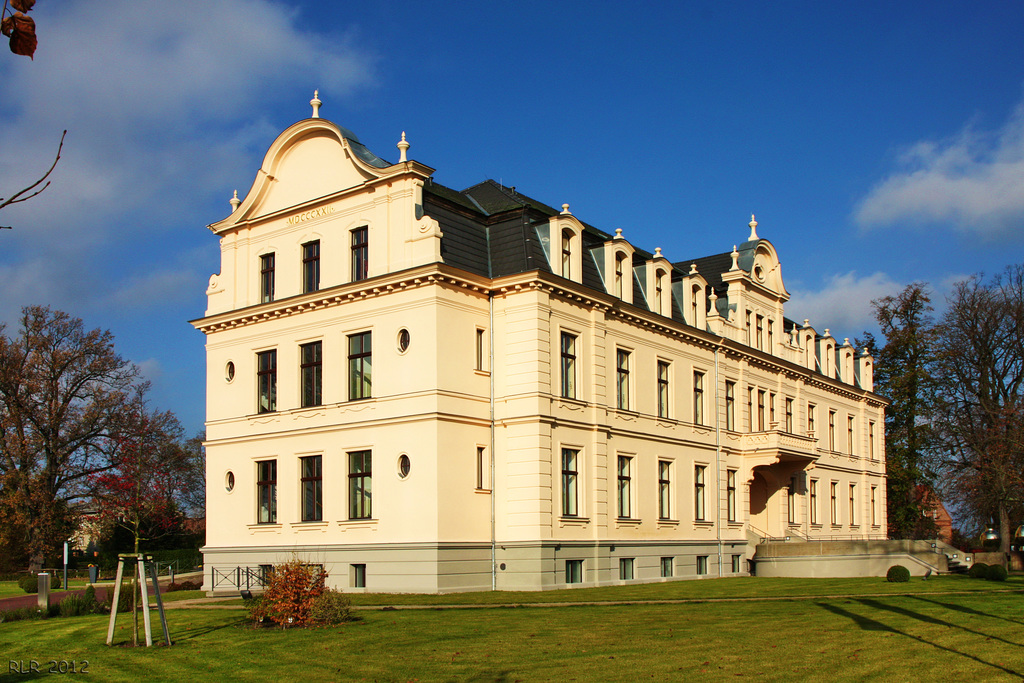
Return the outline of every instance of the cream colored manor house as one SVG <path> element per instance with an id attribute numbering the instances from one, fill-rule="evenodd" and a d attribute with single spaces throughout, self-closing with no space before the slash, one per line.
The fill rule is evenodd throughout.
<path id="1" fill-rule="evenodd" d="M 629 225 L 610 234 L 583 222 L 564 204 L 557 210 L 491 180 L 459 192 L 432 181 L 433 168 L 409 159 L 403 132 L 395 164 L 377 157 L 351 132 L 319 116 L 320 101 L 314 96 L 312 117 L 290 126 L 274 141 L 246 197 L 232 199 L 233 213 L 209 227 L 220 239 L 221 271 L 209 279 L 207 313 L 193 324 L 207 336 L 207 591 L 244 586 L 268 566 L 295 557 L 326 568 L 329 585 L 346 590 L 433 592 L 485 589 L 537 589 L 748 574 L 755 545 L 764 538 L 884 540 L 886 536 L 883 399 L 872 392 L 872 357 L 784 314 L 787 293 L 776 250 L 751 221 L 718 254 L 699 257 L 642 250 L 643 227 Z"/>

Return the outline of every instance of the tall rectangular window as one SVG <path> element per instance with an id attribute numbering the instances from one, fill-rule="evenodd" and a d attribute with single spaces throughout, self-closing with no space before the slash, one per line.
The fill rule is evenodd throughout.
<path id="1" fill-rule="evenodd" d="M 848 416 L 848 453 L 852 456 L 854 453 L 854 416 Z"/>
<path id="2" fill-rule="evenodd" d="M 830 523 L 834 525 L 838 524 L 838 510 L 837 495 L 838 483 L 833 480 L 830 484 Z"/>
<path id="3" fill-rule="evenodd" d="M 617 483 L 618 505 L 618 517 L 623 518 L 631 518 L 631 458 L 626 456 L 618 456 L 617 461 Z"/>
<path id="4" fill-rule="evenodd" d="M 777 421 L 776 418 L 776 395 L 773 393 L 769 393 L 768 398 L 769 420 L 768 424 L 770 428 L 775 429 Z"/>
<path id="5" fill-rule="evenodd" d="M 788 433 L 793 433 L 793 399 L 789 398 L 785 398 L 785 431 Z"/>
<path id="6" fill-rule="evenodd" d="M 727 430 L 735 431 L 735 382 L 726 381 L 725 386 L 726 427 Z"/>
<path id="7" fill-rule="evenodd" d="M 815 432 L 815 417 L 816 409 L 815 405 L 809 403 L 807 407 L 807 430 L 810 436 Z"/>
<path id="8" fill-rule="evenodd" d="M 629 398 L 629 394 L 630 352 L 622 349 L 617 349 L 616 354 L 616 377 L 617 407 L 621 410 L 628 410 L 630 405 Z"/>
<path id="9" fill-rule="evenodd" d="M 700 521 L 705 520 L 705 475 L 706 467 L 701 465 L 696 465 L 694 471 L 694 508 L 695 520 Z"/>
<path id="10" fill-rule="evenodd" d="M 871 460 L 875 459 L 875 422 L 869 422 L 868 436 L 869 456 Z"/>
<path id="11" fill-rule="evenodd" d="M 830 410 L 828 414 L 828 436 L 829 450 L 835 452 L 835 416 L 836 414 L 834 410 Z"/>
<path id="12" fill-rule="evenodd" d="M 263 413 L 276 411 L 276 350 L 269 350 L 257 353 L 257 377 L 258 399 L 258 412 Z"/>
<path id="13" fill-rule="evenodd" d="M 658 501 L 659 511 L 659 519 L 667 520 L 671 518 L 671 463 L 668 461 L 658 461 L 658 489 L 659 497 Z"/>
<path id="14" fill-rule="evenodd" d="M 740 573 L 741 569 L 741 554 L 733 554 L 731 557 L 731 569 L 732 573 Z"/>
<path id="15" fill-rule="evenodd" d="M 364 226 L 351 231 L 351 281 L 358 281 L 368 278 L 368 227 Z"/>
<path id="16" fill-rule="evenodd" d="M 562 515 L 569 517 L 579 515 L 578 498 L 578 479 L 579 473 L 578 469 L 579 451 L 574 449 L 562 448 L 562 483 L 561 487 L 562 497 Z"/>
<path id="17" fill-rule="evenodd" d="M 811 510 L 811 524 L 818 524 L 818 479 L 811 479 L 810 485 L 808 487 L 808 492 L 810 500 Z"/>
<path id="18" fill-rule="evenodd" d="M 319 406 L 322 402 L 322 341 L 300 345 L 300 365 L 301 403 L 302 407 Z"/>
<path id="19" fill-rule="evenodd" d="M 790 480 L 787 492 L 787 520 L 789 524 L 796 524 L 796 501 L 797 479 L 794 475 Z"/>
<path id="20" fill-rule="evenodd" d="M 568 584 L 575 584 L 583 582 L 583 559 L 573 559 L 565 561 L 565 582 Z"/>
<path id="21" fill-rule="evenodd" d="M 260 299 L 261 303 L 270 302 L 274 300 L 275 281 L 275 253 L 260 255 Z"/>
<path id="22" fill-rule="evenodd" d="M 476 457 L 476 468 L 477 472 L 476 481 L 476 489 L 481 490 L 486 489 L 487 474 L 489 469 L 489 463 L 486 457 L 486 448 L 478 445 Z"/>
<path id="23" fill-rule="evenodd" d="M 661 557 L 660 562 L 660 575 L 665 578 L 673 576 L 674 562 L 674 557 Z"/>
<path id="24" fill-rule="evenodd" d="M 670 367 L 668 362 L 664 361 L 657 361 L 657 400 L 658 416 L 662 418 L 669 418 L 669 396 L 670 392 L 669 377 Z"/>
<path id="25" fill-rule="evenodd" d="M 257 461 L 257 489 L 258 511 L 258 522 L 262 524 L 277 523 L 277 517 L 276 494 L 277 474 L 276 460 Z"/>
<path id="26" fill-rule="evenodd" d="M 755 415 L 753 405 L 753 398 L 755 390 L 753 387 L 748 387 L 747 390 L 748 397 L 747 403 L 748 427 L 748 431 L 752 432 L 756 431 L 755 426 Z"/>
<path id="27" fill-rule="evenodd" d="M 693 420 L 694 424 L 700 425 L 704 424 L 703 414 L 704 400 L 704 389 L 703 387 L 704 373 L 695 371 L 693 375 Z"/>
<path id="28" fill-rule="evenodd" d="M 576 347 L 577 337 L 567 332 L 561 332 L 560 354 L 561 360 L 561 397 L 573 399 L 576 398 Z"/>
<path id="29" fill-rule="evenodd" d="M 849 524 L 852 526 L 857 524 L 856 505 L 856 484 L 849 484 Z"/>
<path id="30" fill-rule="evenodd" d="M 486 358 L 486 349 L 485 330 L 476 328 L 475 344 L 476 370 L 483 371 L 487 368 L 485 364 Z"/>
<path id="31" fill-rule="evenodd" d="M 737 489 L 736 484 L 737 470 L 727 470 L 727 520 L 730 522 L 737 522 Z"/>
<path id="32" fill-rule="evenodd" d="M 696 558 L 696 575 L 706 575 L 708 572 L 708 556 L 704 555 L 697 555 Z"/>
<path id="33" fill-rule="evenodd" d="M 301 499 L 302 521 L 321 521 L 323 517 L 322 510 L 322 455 L 300 457 L 301 469 Z"/>
<path id="34" fill-rule="evenodd" d="M 758 431 L 765 431 L 765 398 L 766 392 L 762 390 L 758 390 L 757 395 L 757 418 Z"/>
<path id="35" fill-rule="evenodd" d="M 302 245 L 302 262 L 303 284 L 303 292 L 306 293 L 318 291 L 320 287 L 320 244 L 319 240 L 315 240 Z"/>
<path id="36" fill-rule="evenodd" d="M 368 450 L 348 452 L 349 460 L 349 519 L 368 519 L 372 517 L 372 453 Z"/>
<path id="37" fill-rule="evenodd" d="M 870 508 L 871 522 L 872 526 L 877 526 L 878 522 L 877 511 L 877 487 L 873 485 L 870 489 Z"/>
<path id="38" fill-rule="evenodd" d="M 372 373 L 372 367 L 371 332 L 364 332 L 348 336 L 349 392 L 349 400 L 363 399 L 371 397 Z"/>
<path id="39" fill-rule="evenodd" d="M 763 330 L 764 318 L 760 315 L 756 315 L 756 347 L 759 349 L 763 349 Z"/>
<path id="40" fill-rule="evenodd" d="M 818 511 L 818 480 L 812 478 L 809 483 L 809 495 L 810 517 L 810 524 L 819 524 Z"/>
<path id="41" fill-rule="evenodd" d="M 765 350 L 770 353 L 774 353 L 773 338 L 773 322 L 769 319 L 767 322 L 767 346 Z"/>

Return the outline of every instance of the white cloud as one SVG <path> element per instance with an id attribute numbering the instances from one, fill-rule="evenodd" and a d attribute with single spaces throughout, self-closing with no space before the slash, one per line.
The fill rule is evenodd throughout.
<path id="1" fill-rule="evenodd" d="M 920 223 L 930 222 L 949 223 L 962 231 L 990 239 L 1019 234 L 1019 226 L 1024 216 L 1024 104 L 1021 103 L 998 132 L 978 132 L 970 124 L 952 139 L 938 141 L 919 141 L 900 156 L 897 170 L 873 188 L 859 203 L 854 212 L 855 221 L 866 227 L 897 224 L 901 222 Z"/>
<path id="2" fill-rule="evenodd" d="M 373 86 L 375 57 L 357 48 L 353 35 L 322 26 L 304 26 L 301 12 L 277 0 L 219 0 L 198 10 L 162 0 L 112 0 L 102 3 L 72 0 L 61 3 L 41 3 L 34 11 L 40 42 L 34 61 L 15 57 L 0 60 L 4 96 L 0 109 L 0 196 L 5 196 L 37 179 L 51 163 L 63 128 L 69 134 L 50 188 L 33 200 L 3 209 L 0 224 L 15 226 L 0 233 L 0 287 L 4 293 L 0 320 L 29 302 L 74 309 L 78 303 L 133 305 L 145 304 L 138 292 L 167 292 L 177 285 L 203 288 L 209 273 L 163 271 L 138 277 L 139 262 L 152 261 L 154 246 L 165 264 L 175 252 L 213 243 L 201 226 L 222 215 L 211 215 L 211 206 L 227 215 L 230 189 L 247 190 L 265 150 L 282 126 L 265 118 L 284 103 L 297 120 L 309 115 L 308 101 L 317 87 L 326 107 L 338 107 L 358 89 Z"/>
<path id="3" fill-rule="evenodd" d="M 154 358 L 150 358 L 145 360 L 133 363 L 139 372 L 140 376 L 153 384 L 157 383 L 163 375 L 163 368 L 159 360 Z"/>
<path id="4" fill-rule="evenodd" d="M 812 326 L 820 333 L 829 328 L 832 334 L 838 338 L 848 335 L 852 339 L 867 329 L 874 329 L 876 325 L 871 302 L 876 299 L 898 293 L 904 286 L 880 271 L 864 277 L 858 277 L 854 270 L 844 274 L 831 275 L 819 290 L 794 289 L 791 293 L 791 299 L 786 305 L 787 317 L 801 322 L 805 318 L 809 319 Z"/>

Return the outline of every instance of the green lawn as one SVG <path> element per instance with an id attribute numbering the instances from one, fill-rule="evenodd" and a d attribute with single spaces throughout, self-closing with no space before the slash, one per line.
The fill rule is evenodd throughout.
<path id="1" fill-rule="evenodd" d="M 623 605 L 360 611 L 360 621 L 339 627 L 313 630 L 250 629 L 241 610 L 169 610 L 173 648 L 105 648 L 106 617 L 96 616 L 0 624 L 0 649 L 16 661 L 37 660 L 45 670 L 48 660 L 87 660 L 94 680 L 135 681 L 143 670 L 148 680 L 442 680 L 505 681 L 682 679 L 691 676 L 723 679 L 744 676 L 775 680 L 860 680 L 869 678 L 907 680 L 1015 680 L 1024 675 L 1024 630 L 1019 577 L 1005 584 L 954 578 L 887 585 L 876 580 L 831 580 L 731 579 L 654 585 L 650 599 L 668 599 L 666 590 L 681 598 L 714 595 L 718 597 L 853 594 L 848 597 Z M 603 600 L 627 599 L 645 586 L 596 589 Z M 127 617 L 119 617 L 118 640 L 128 639 Z M 0 671 L 0 680 L 25 680 L 28 676 Z M 869 595 L 894 591 L 925 590 L 913 595 Z M 583 598 L 590 590 L 558 591 Z M 438 597 L 415 596 L 427 604 Z M 529 595 L 551 599 L 551 592 Z"/>
<path id="2" fill-rule="evenodd" d="M 28 595 L 18 585 L 16 581 L 0 581 L 0 599 L 4 598 Z M 88 579 L 71 579 L 69 582 L 72 589 L 83 589 L 89 585 Z"/>

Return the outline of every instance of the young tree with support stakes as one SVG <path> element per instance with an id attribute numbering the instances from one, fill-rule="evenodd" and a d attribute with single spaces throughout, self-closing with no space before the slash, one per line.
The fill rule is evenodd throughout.
<path id="1" fill-rule="evenodd" d="M 127 406 L 123 414 L 123 422 L 115 439 L 109 469 L 92 477 L 91 487 L 99 518 L 106 523 L 122 527 L 131 535 L 133 542 L 132 555 L 140 555 L 142 542 L 152 541 L 180 527 L 183 519 L 182 502 L 195 494 L 195 489 L 202 484 L 201 469 L 203 464 L 183 437 L 183 429 L 175 416 L 168 411 L 150 411 L 140 399 Z M 134 645 L 138 637 L 138 585 L 133 577 Z"/>

